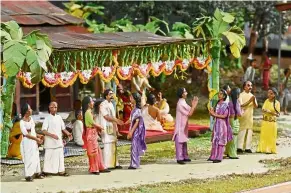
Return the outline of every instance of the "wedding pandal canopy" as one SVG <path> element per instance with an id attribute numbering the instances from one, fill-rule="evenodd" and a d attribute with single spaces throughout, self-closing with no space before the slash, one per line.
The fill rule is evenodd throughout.
<path id="1" fill-rule="evenodd" d="M 113 79 L 118 83 L 118 79 L 123 80 L 130 79 L 135 70 L 141 76 L 147 76 L 149 73 L 154 76 L 158 76 L 162 73 L 169 75 L 173 73 L 178 68 L 183 71 L 192 66 L 198 69 L 208 68 L 208 72 L 212 71 L 209 66 L 211 59 L 208 53 L 207 49 L 209 41 L 205 41 L 201 39 L 184 39 L 161 36 L 146 32 L 125 32 L 97 34 L 83 34 L 71 32 L 64 32 L 60 33 L 52 33 L 48 35 L 52 43 L 53 49 L 50 60 L 47 64 L 49 70 L 43 75 L 42 83 L 48 87 L 54 87 L 58 85 L 62 87 L 67 87 L 72 85 L 79 76 L 81 83 L 86 84 L 94 77 L 99 74 L 102 80 L 107 82 Z M 24 86 L 31 89 L 34 85 L 31 81 L 31 72 L 20 71 L 17 76 Z"/>

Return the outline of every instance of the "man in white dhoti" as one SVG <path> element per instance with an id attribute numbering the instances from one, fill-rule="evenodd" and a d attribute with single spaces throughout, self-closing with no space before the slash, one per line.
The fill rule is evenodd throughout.
<path id="1" fill-rule="evenodd" d="M 21 151 L 22 157 L 24 164 L 24 172 L 26 181 L 33 181 L 33 178 L 37 178 L 42 179 L 44 175 L 41 175 L 41 171 L 39 153 L 38 144 L 41 144 L 43 141 L 40 135 L 36 134 L 35 129 L 35 124 L 31 116 L 32 112 L 31 108 L 29 107 L 31 106 L 26 103 L 22 106 L 21 111 L 22 118 L 20 121 L 20 128 L 23 135 L 23 138 L 21 142 Z"/>
<path id="2" fill-rule="evenodd" d="M 141 77 L 135 72 L 134 76 L 132 77 L 131 84 L 131 93 L 135 93 L 136 92 L 140 93 L 142 97 L 141 100 L 141 106 L 143 107 L 146 103 L 146 89 L 150 89 L 148 90 L 152 91 L 154 90 L 149 83 L 147 77 Z"/>
<path id="3" fill-rule="evenodd" d="M 67 176 L 69 175 L 65 172 L 64 161 L 64 154 L 62 138 L 62 132 L 63 132 L 70 138 L 72 138 L 72 136 L 65 128 L 65 124 L 60 115 L 56 114 L 58 106 L 56 102 L 51 102 L 49 106 L 49 113 L 50 113 L 45 119 L 42 126 L 42 130 L 45 137 L 44 147 L 45 149 L 44 167 L 43 169 L 44 173 L 49 174 L 57 174 L 61 176 Z"/>
<path id="4" fill-rule="evenodd" d="M 142 117 L 143 117 L 146 130 L 154 130 L 163 132 L 167 132 L 163 129 L 161 122 L 160 121 L 162 120 L 161 115 L 159 109 L 155 106 L 156 100 L 156 99 L 155 95 L 151 94 L 148 97 L 148 105 L 145 105 L 142 110 Z"/>
<path id="5" fill-rule="evenodd" d="M 119 164 L 117 157 L 117 138 L 118 130 L 117 125 L 124 125 L 123 121 L 120 120 L 116 118 L 116 115 L 114 107 L 112 103 L 113 98 L 114 98 L 113 94 L 114 94 L 112 90 L 109 89 L 105 90 L 104 95 L 105 100 L 100 104 L 100 109 L 99 118 L 100 124 L 104 129 L 104 130 L 101 134 L 102 141 L 104 145 L 103 151 L 103 155 L 104 163 L 105 167 L 111 169 L 120 169 L 122 168 Z"/>

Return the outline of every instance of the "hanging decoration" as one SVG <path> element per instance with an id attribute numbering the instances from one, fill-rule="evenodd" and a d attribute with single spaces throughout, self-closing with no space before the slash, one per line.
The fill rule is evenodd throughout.
<path id="1" fill-rule="evenodd" d="M 211 71 L 209 64 L 211 60 L 207 49 L 202 49 L 202 53 L 200 52 L 202 44 L 188 42 L 188 43 L 156 45 L 152 46 L 134 47 L 127 47 L 119 49 L 94 49 L 73 51 L 55 50 L 51 56 L 50 72 L 45 73 L 41 83 L 48 87 L 53 87 L 58 85 L 62 87 L 67 87 L 72 85 L 79 76 L 81 84 L 86 84 L 95 76 L 99 74 L 101 79 L 106 82 L 110 81 L 115 77 L 114 81 L 118 80 L 117 77 L 121 80 L 128 80 L 132 78 L 132 76 L 137 74 L 142 77 L 150 75 L 149 73 L 153 76 L 158 76 L 162 73 L 168 75 L 172 74 L 177 67 L 183 72 L 185 72 L 191 64 L 198 69 L 202 69 L 207 68 L 209 74 Z M 29 73 L 19 73 L 18 79 L 19 78 L 25 87 L 29 88 L 33 87 Z M 197 55 L 202 55 L 198 57 Z"/>
<path id="2" fill-rule="evenodd" d="M 151 69 L 151 65 L 149 62 L 148 64 L 144 64 L 140 65 L 135 64 L 133 65 L 134 69 L 138 74 L 138 75 L 143 77 L 148 75 Z"/>
<path id="3" fill-rule="evenodd" d="M 64 88 L 68 87 L 69 86 L 73 85 L 76 80 L 78 76 L 78 73 L 72 72 L 61 72 L 60 74 L 60 78 L 59 85 Z"/>
<path id="4" fill-rule="evenodd" d="M 116 70 L 116 66 L 110 66 L 112 67 L 106 66 L 108 67 L 102 67 L 100 71 L 99 70 L 100 77 L 103 81 L 107 82 L 112 81 L 110 80 L 114 77 Z"/>
<path id="5" fill-rule="evenodd" d="M 45 74 L 42 80 L 43 85 L 47 87 L 54 87 L 59 84 L 60 80 L 60 78 L 58 77 L 60 77 L 59 73 L 55 73 L 51 72 L 49 73 L 45 73 Z"/>
<path id="6" fill-rule="evenodd" d="M 73 85 L 77 78 L 79 77 L 82 84 L 86 84 L 94 77 L 98 74 L 103 81 L 108 82 L 112 80 L 116 76 L 122 80 L 127 80 L 131 79 L 135 72 L 140 76 L 144 77 L 151 73 L 152 76 L 156 77 L 163 73 L 166 75 L 171 75 L 178 66 L 183 73 L 192 64 L 198 69 L 202 69 L 207 68 L 209 74 L 211 71 L 209 64 L 211 61 L 211 57 L 204 58 L 200 57 L 192 59 L 181 59 L 166 61 L 160 61 L 153 63 L 144 64 L 140 65 L 134 64 L 131 66 L 104 66 L 100 68 L 96 67 L 92 69 L 85 70 L 81 70 L 74 72 L 73 71 L 56 73 L 52 72 L 46 73 L 45 74 L 42 80 L 43 84 L 48 87 L 54 87 L 58 85 L 65 88 L 66 87 Z M 17 77 L 18 77 L 26 88 L 31 88 L 35 85 L 31 83 L 31 73 L 27 72 L 26 73 L 20 72 Z"/>
<path id="7" fill-rule="evenodd" d="M 165 63 L 161 61 L 157 61 L 159 62 L 155 62 L 151 64 L 151 74 L 156 77 L 158 76 L 164 71 L 165 67 Z"/>
<path id="8" fill-rule="evenodd" d="M 190 60 L 188 59 L 180 59 L 175 61 L 177 67 L 178 66 L 179 66 L 181 71 L 184 71 L 188 69 L 190 62 Z"/>
<path id="9" fill-rule="evenodd" d="M 86 84 L 99 72 L 99 68 L 97 67 L 96 67 L 91 70 L 87 70 L 79 71 L 79 75 L 80 81 L 82 84 Z"/>
<path id="10" fill-rule="evenodd" d="M 131 78 L 134 68 L 131 66 L 127 66 L 129 67 L 118 67 L 116 72 L 119 79 L 120 78 L 122 80 L 126 80 Z"/>
<path id="11" fill-rule="evenodd" d="M 24 72 L 20 71 L 17 75 L 18 79 L 22 82 L 23 86 L 27 88 L 32 88 L 35 84 L 34 85 L 31 81 L 32 76 L 31 78 L 31 72 Z"/>
<path id="12" fill-rule="evenodd" d="M 208 67 L 211 61 L 211 57 L 209 56 L 207 57 L 202 56 L 194 58 L 193 63 L 194 63 L 194 67 L 197 69 L 203 69 Z"/>
<path id="13" fill-rule="evenodd" d="M 173 61 L 167 61 L 165 62 L 165 66 L 164 71 L 165 75 L 171 75 L 173 72 L 176 66 L 175 61 L 171 60 Z"/>

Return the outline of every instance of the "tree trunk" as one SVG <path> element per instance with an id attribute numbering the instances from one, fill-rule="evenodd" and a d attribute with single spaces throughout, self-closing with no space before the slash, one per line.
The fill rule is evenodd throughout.
<path id="1" fill-rule="evenodd" d="M 217 92 L 219 92 L 219 78 L 220 74 L 219 70 L 220 62 L 221 42 L 219 40 L 215 40 L 213 43 L 213 46 L 211 50 L 212 61 L 211 64 L 212 70 L 211 75 L 209 78 L 209 85 L 210 89 L 214 89 Z M 210 102 L 211 107 L 214 107 L 217 103 L 218 99 L 218 95 L 214 95 L 216 96 L 211 99 L 210 97 L 212 96 L 209 96 Z M 210 120 L 210 130 L 212 130 L 213 129 L 214 121 L 213 117 L 211 115 Z M 211 94 L 211 93 L 212 92 L 208 93 Z"/>
<path id="2" fill-rule="evenodd" d="M 248 48 L 248 55 L 250 54 L 254 54 L 255 48 L 257 43 L 258 35 L 258 31 L 257 31 L 259 24 L 259 23 L 257 19 L 254 23 L 254 25 L 251 30 L 250 39 L 249 45 Z M 246 61 L 243 66 L 243 68 L 244 72 L 247 68 L 249 64 L 249 63 L 250 62 Z"/>
<path id="3" fill-rule="evenodd" d="M 12 108 L 15 91 L 16 85 L 16 76 L 12 76 L 14 77 L 8 77 L 7 81 L 4 87 L 4 89 L 6 90 L 2 91 L 2 95 L 1 99 L 3 103 L 4 107 L 4 124 L 2 132 L 1 141 L 1 157 L 6 157 L 8 149 L 9 143 L 9 137 L 10 131 L 13 126 L 11 118 Z"/>
<path id="4" fill-rule="evenodd" d="M 256 28 L 252 29 L 250 37 L 250 42 L 249 47 L 248 54 L 252 53 L 252 54 L 254 53 L 257 42 L 258 37 L 258 33 L 256 29 L 254 29 Z"/>
<path id="5" fill-rule="evenodd" d="M 218 93 L 219 89 L 219 77 L 220 73 L 219 71 L 220 61 L 221 43 L 219 40 L 217 40 L 213 42 L 213 46 L 211 50 L 212 62 L 212 75 L 211 73 L 212 79 L 212 89 L 215 89 Z"/>

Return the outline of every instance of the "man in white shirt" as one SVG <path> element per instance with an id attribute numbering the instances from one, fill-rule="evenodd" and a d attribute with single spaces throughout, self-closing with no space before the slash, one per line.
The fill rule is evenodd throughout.
<path id="1" fill-rule="evenodd" d="M 65 124 L 60 115 L 56 114 L 58 106 L 56 102 L 51 102 L 49 105 L 49 113 L 50 113 L 45 119 L 42 126 L 42 130 L 44 135 L 45 135 L 44 146 L 45 150 L 44 167 L 43 169 L 44 173 L 54 174 L 58 174 L 61 176 L 67 176 L 69 175 L 65 172 L 64 161 L 64 154 L 62 136 L 62 132 L 63 132 L 70 138 L 72 138 L 72 136 L 65 128 Z"/>
<path id="2" fill-rule="evenodd" d="M 124 125 L 123 121 L 120 120 L 116 118 L 116 114 L 112 103 L 113 97 L 114 92 L 110 89 L 106 89 L 108 90 L 105 90 L 104 95 L 105 100 L 100 104 L 100 109 L 99 116 L 100 124 L 104 129 L 104 130 L 101 135 L 102 135 L 102 141 L 104 145 L 103 151 L 103 155 L 104 163 L 105 167 L 111 169 L 119 169 L 123 168 L 119 165 L 116 152 L 117 150 L 117 137 L 118 131 L 117 124 L 120 125 Z"/>

